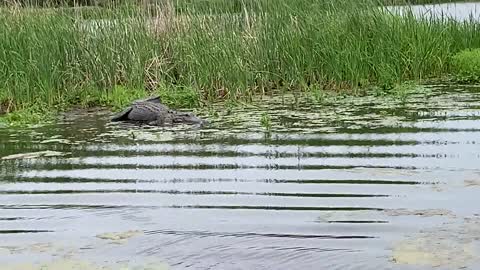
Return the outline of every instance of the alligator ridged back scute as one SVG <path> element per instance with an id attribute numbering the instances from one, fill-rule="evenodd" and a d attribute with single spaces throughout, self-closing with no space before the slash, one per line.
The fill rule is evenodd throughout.
<path id="1" fill-rule="evenodd" d="M 156 120 L 159 114 L 167 109 L 164 105 L 156 103 L 148 102 L 136 102 L 132 104 L 132 109 L 127 117 L 131 120 L 136 121 L 152 121 Z"/>

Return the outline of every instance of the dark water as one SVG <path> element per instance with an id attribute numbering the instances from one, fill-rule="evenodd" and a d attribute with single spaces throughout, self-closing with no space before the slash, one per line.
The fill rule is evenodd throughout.
<path id="1" fill-rule="evenodd" d="M 120 262 L 139 265 L 152 260 L 168 264 L 169 269 L 431 269 L 480 269 L 479 254 L 480 225 L 477 221 L 480 179 L 480 86 L 431 86 L 412 94 L 406 99 L 365 97 L 357 98 L 332 97 L 316 105 L 289 98 L 266 99 L 242 109 L 217 107 L 218 117 L 205 113 L 212 122 L 211 128 L 178 127 L 174 129 L 150 128 L 108 123 L 108 113 L 96 111 L 88 113 L 78 111 L 64 115 L 57 124 L 30 128 L 0 128 L 0 156 L 48 150 L 63 156 L 0 160 L 0 265 L 45 262 L 68 258 L 109 266 Z M 134 235 L 124 240 L 101 238 L 102 234 L 136 231 Z M 270 133 L 259 123 L 264 112 L 268 113 L 272 125 Z M 415 254 L 422 258 L 409 265 L 409 259 Z"/>

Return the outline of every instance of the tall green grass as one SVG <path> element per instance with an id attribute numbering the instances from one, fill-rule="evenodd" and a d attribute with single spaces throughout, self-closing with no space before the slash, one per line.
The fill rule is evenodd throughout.
<path id="1" fill-rule="evenodd" d="M 39 12 L 26 9 L 3 10 L 0 19 L 0 90 L 7 93 L 2 95 L 13 99 L 18 107 L 40 103 L 48 105 L 80 102 L 90 96 L 109 94 L 107 90 L 119 85 L 143 90 L 145 69 L 147 62 L 155 57 L 157 53 L 162 51 L 159 47 L 160 43 L 149 34 L 143 16 L 132 9 L 117 16 L 114 20 L 99 20 L 93 21 L 79 20 L 60 11 Z"/>
<path id="2" fill-rule="evenodd" d="M 111 105 L 111 100 L 124 100 L 128 98 L 108 98 L 120 92 L 112 90 L 119 86 L 132 91 L 121 91 L 122 95 L 140 96 L 152 91 L 171 93 L 183 88 L 196 93 L 185 96 L 206 100 L 247 98 L 257 93 L 280 89 L 285 91 L 310 90 L 313 86 L 328 89 L 354 89 L 377 85 L 387 88 L 403 81 L 441 76 L 450 71 L 451 56 L 462 49 L 480 47 L 480 28 L 477 22 L 457 22 L 443 18 L 416 19 L 411 13 L 399 17 L 378 7 L 378 1 L 318 0 L 234 0 L 202 0 L 198 2 L 183 0 L 169 2 L 165 0 L 148 6 L 126 5 L 117 8 L 63 9 L 8 8 L 0 10 L 0 105 L 11 110 L 35 106 L 47 108 L 64 104 Z M 199 104 L 195 101 L 188 104 Z"/>

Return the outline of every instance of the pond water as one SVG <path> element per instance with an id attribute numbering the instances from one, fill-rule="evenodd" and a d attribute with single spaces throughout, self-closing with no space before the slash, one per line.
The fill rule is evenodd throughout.
<path id="1" fill-rule="evenodd" d="M 241 108 L 216 108 L 218 116 L 209 113 L 212 126 L 200 129 L 192 127 L 154 128 L 107 122 L 110 113 L 102 111 L 76 111 L 63 115 L 57 124 L 26 128 L 0 128 L 0 269 L 73 269 L 392 269 L 480 269 L 480 212 L 478 196 L 480 189 L 480 86 L 431 85 L 412 93 L 406 99 L 374 97 L 329 97 L 317 104 L 287 96 L 254 101 L 252 105 Z M 270 130 L 260 124 L 266 111 L 271 123 Z"/>
<path id="2" fill-rule="evenodd" d="M 460 2 L 456 3 L 431 4 L 427 5 L 413 5 L 409 7 L 407 6 L 391 6 L 386 8 L 393 12 L 397 12 L 401 14 L 408 10 L 412 9 L 411 10 L 415 16 L 422 17 L 442 17 L 449 18 L 460 21 L 466 21 L 470 20 L 479 21 L 480 19 L 480 2 Z"/>

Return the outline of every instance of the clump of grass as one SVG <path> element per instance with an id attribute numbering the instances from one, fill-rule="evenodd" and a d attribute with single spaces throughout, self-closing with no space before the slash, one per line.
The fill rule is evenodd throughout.
<path id="1" fill-rule="evenodd" d="M 263 112 L 261 116 L 260 122 L 262 126 L 263 127 L 267 130 L 265 131 L 271 131 L 272 126 L 271 119 L 270 115 L 266 112 Z"/>
<path id="2" fill-rule="evenodd" d="M 452 59 L 453 72 L 457 79 L 461 81 L 469 81 L 478 82 L 480 79 L 480 48 L 473 49 L 463 50 L 454 55 Z"/>

